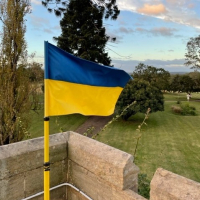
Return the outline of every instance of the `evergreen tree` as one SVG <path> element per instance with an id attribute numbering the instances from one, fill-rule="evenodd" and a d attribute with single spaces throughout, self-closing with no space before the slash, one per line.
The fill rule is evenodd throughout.
<path id="1" fill-rule="evenodd" d="M 105 46 L 109 38 L 105 33 L 105 27 L 103 27 L 104 8 L 100 6 L 93 4 L 91 0 L 71 0 L 68 5 L 66 11 L 63 18 L 60 22 L 61 27 L 62 31 L 61 36 L 53 38 L 57 41 L 57 46 L 66 51 L 82 58 L 88 60 L 106 65 L 110 65 L 111 59 L 105 51 Z"/>
<path id="2" fill-rule="evenodd" d="M 104 14 L 105 19 L 111 18 L 112 20 L 116 20 L 120 12 L 117 5 L 116 4 L 116 0 L 90 0 L 95 4 L 96 4 L 101 7 L 104 11 L 105 16 Z M 51 12 L 54 11 L 55 15 L 57 16 L 61 16 L 62 13 L 66 11 L 65 10 L 68 5 L 68 3 L 72 0 L 44 0 L 43 2 L 42 0 L 42 5 L 46 7 L 50 13 Z"/>

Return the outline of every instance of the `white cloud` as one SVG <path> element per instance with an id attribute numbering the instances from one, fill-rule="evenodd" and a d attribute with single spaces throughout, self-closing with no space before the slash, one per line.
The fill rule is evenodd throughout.
<path id="1" fill-rule="evenodd" d="M 181 24 L 193 27 L 200 29 L 200 16 L 197 10 L 198 6 L 197 1 L 191 0 L 142 0 L 138 1 L 134 0 L 118 0 L 117 3 L 119 7 L 120 10 L 125 10 L 152 16 L 158 18 L 168 21 L 170 21 Z"/>
<path id="2" fill-rule="evenodd" d="M 41 5 L 41 1 L 37 0 L 31 0 L 31 3 L 37 5 Z"/>

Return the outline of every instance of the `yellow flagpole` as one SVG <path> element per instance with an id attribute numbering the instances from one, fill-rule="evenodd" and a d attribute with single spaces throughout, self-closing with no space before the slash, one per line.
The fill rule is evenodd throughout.
<path id="1" fill-rule="evenodd" d="M 44 119 L 44 200 L 49 200 L 50 198 L 50 170 L 49 153 L 49 119 L 50 118 L 46 117 Z"/>
<path id="2" fill-rule="evenodd" d="M 48 95 L 48 86 L 46 81 L 44 84 L 45 86 L 44 94 L 45 92 L 44 99 L 44 200 L 49 200 L 50 198 L 50 169 L 49 152 L 49 121 L 48 104 L 48 100 L 49 102 Z M 48 42 L 45 42 L 45 73 L 47 73 L 48 61 Z"/>

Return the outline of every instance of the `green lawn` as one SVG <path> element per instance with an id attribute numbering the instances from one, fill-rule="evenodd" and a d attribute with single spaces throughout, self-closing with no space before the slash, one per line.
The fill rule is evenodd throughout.
<path id="1" fill-rule="evenodd" d="M 171 106 L 176 105 L 178 94 L 165 94 L 165 111 L 150 114 L 150 118 L 146 121 L 147 125 L 142 127 L 142 137 L 139 143 L 135 160 L 136 165 L 140 166 L 141 173 L 147 174 L 150 180 L 158 167 L 161 167 L 194 180 L 200 182 L 200 106 L 200 102 L 196 101 L 190 101 L 189 104 L 196 107 L 198 115 L 196 116 L 184 116 L 176 115 L 171 112 Z M 138 125 L 144 120 L 144 114 L 138 113 L 127 121 L 118 120 L 112 124 L 103 132 L 97 137 L 97 140 L 127 152 L 133 155 L 135 150 L 136 142 L 136 137 L 140 134 L 136 130 Z M 60 132 L 61 127 L 63 131 L 73 130 L 73 131 L 88 118 L 77 114 L 75 115 L 63 116 L 50 118 L 50 134 Z M 30 130 L 31 138 L 43 136 L 43 110 L 40 110 L 38 114 L 32 111 L 32 124 Z M 182 103 L 183 104 L 188 103 L 186 100 L 186 94 L 183 93 L 178 95 Z M 192 100 L 196 100 L 200 99 L 200 94 L 192 94 Z"/>
<path id="2" fill-rule="evenodd" d="M 168 100 L 165 104 L 165 111 L 150 114 L 150 117 L 147 121 L 147 126 L 143 126 L 142 131 L 142 137 L 139 143 L 135 160 L 136 165 L 138 165 L 142 173 L 147 174 L 150 180 L 158 167 L 162 167 L 163 168 L 197 181 L 200 182 L 200 131 L 199 133 L 200 125 L 200 102 L 190 102 L 190 105 L 196 106 L 198 116 L 184 116 L 176 115 L 171 112 L 171 105 L 177 105 L 175 100 L 176 96 L 172 96 L 166 95 Z M 141 123 L 144 117 L 144 114 L 137 114 L 125 122 L 125 121 L 120 120 L 114 123 L 98 136 L 97 140 L 127 152 L 133 155 L 136 144 L 136 137 L 140 134 L 136 130 L 137 126 Z M 188 102 L 182 102 L 183 104 Z"/>
<path id="3" fill-rule="evenodd" d="M 88 117 L 77 114 L 72 114 L 74 115 L 70 115 L 55 117 L 50 117 L 50 134 L 53 134 L 66 131 L 73 131 L 77 129 L 80 125 L 86 121 Z M 32 116 L 31 121 L 32 121 L 31 126 L 29 130 L 30 134 L 31 134 L 30 138 L 40 137 L 44 135 L 44 120 L 43 122 L 44 113 L 43 109 L 41 110 L 39 110 L 38 113 L 31 111 L 32 112 Z"/>
<path id="4" fill-rule="evenodd" d="M 187 101 L 186 95 L 188 94 L 185 93 L 166 93 L 164 94 L 165 100 L 166 101 L 179 101 L 177 100 L 182 101 Z M 192 98 L 190 99 L 193 100 L 200 100 L 200 94 L 198 93 L 191 93 Z"/>

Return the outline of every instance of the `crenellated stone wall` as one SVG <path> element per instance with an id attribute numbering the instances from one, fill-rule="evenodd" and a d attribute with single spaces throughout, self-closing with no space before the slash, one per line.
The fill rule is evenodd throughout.
<path id="1" fill-rule="evenodd" d="M 133 164 L 133 157 L 129 154 L 106 145 L 94 140 L 73 132 L 66 132 L 53 135 L 50 136 L 50 160 L 51 164 L 50 181 L 50 186 L 52 187 L 66 182 L 70 183 L 80 189 L 93 199 L 111 199 L 115 200 L 119 199 L 123 199 L 123 196 L 131 200 L 140 200 L 144 199 L 135 193 L 133 190 L 137 191 L 137 176 L 139 172 L 139 168 Z M 19 200 L 37 193 L 43 191 L 43 137 L 34 139 L 3 146 L 0 146 L 0 200 Z M 72 200 L 85 199 L 84 197 L 71 188 L 64 186 L 51 192 L 51 199 L 60 200 L 70 199 Z M 41 196 L 33 198 L 39 200 L 44 198 L 42 194 Z"/>
<path id="2" fill-rule="evenodd" d="M 94 200 L 147 200 L 137 194 L 139 168 L 134 164 L 132 155 L 109 146 L 89 138 L 73 132 L 55 134 L 50 136 L 50 160 L 51 164 L 50 181 L 50 188 L 63 183 L 68 183 L 73 185 Z M 39 192 L 43 191 L 43 137 L 29 140 L 3 146 L 0 146 L 0 200 L 20 200 L 35 194 Z M 151 182 L 151 196 L 150 200 L 200 200 L 200 183 L 193 181 L 159 168 L 156 172 Z M 50 192 L 51 200 L 87 200 L 84 196 L 69 186 L 63 186 Z M 31 199 L 38 200 L 43 200 L 43 195 Z"/>

